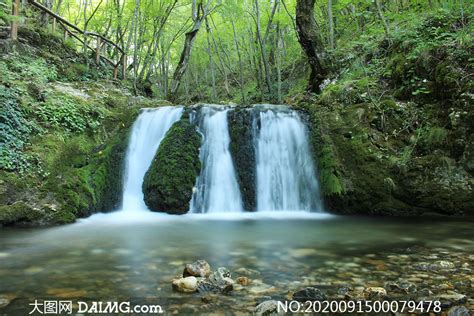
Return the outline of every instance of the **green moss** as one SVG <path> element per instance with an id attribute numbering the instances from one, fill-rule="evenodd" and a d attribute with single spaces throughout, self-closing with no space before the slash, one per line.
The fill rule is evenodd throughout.
<path id="1" fill-rule="evenodd" d="M 254 117 L 258 112 L 255 113 L 248 109 L 237 109 L 228 112 L 228 117 L 229 135 L 231 140 L 230 144 L 230 148 L 236 172 L 244 207 L 245 210 L 254 211 L 256 208 L 256 170 L 255 166 L 256 164 L 255 149 L 253 141 L 253 123 Z"/>
<path id="2" fill-rule="evenodd" d="M 342 166 L 338 159 L 332 139 L 327 133 L 328 127 L 328 122 L 325 116 L 328 113 L 314 106 L 310 105 L 308 107 L 310 115 L 311 125 L 310 133 L 312 146 L 316 163 L 318 167 L 319 177 L 321 192 L 323 196 L 339 195 L 345 192 L 345 190 L 341 175 L 343 174 Z"/>
<path id="3" fill-rule="evenodd" d="M 32 208 L 22 201 L 18 201 L 10 205 L 0 205 L 0 225 L 8 225 L 17 224 L 23 222 L 32 222 L 40 220 L 43 216 L 39 210 Z"/>
<path id="4" fill-rule="evenodd" d="M 447 138 L 448 132 L 446 129 L 438 127 L 433 127 L 429 129 L 424 138 L 424 140 L 427 144 L 432 145 L 437 145 L 441 144 L 445 142 Z"/>
<path id="5" fill-rule="evenodd" d="M 146 204 L 151 210 L 171 213 L 176 214 L 185 214 L 189 209 L 189 203 L 192 196 L 193 188 L 200 169 L 199 151 L 201 139 L 194 125 L 189 122 L 189 117 L 185 114 L 182 118 L 172 126 L 161 143 L 159 148 L 151 165 L 145 176 L 143 184 L 144 199 Z"/>
<path id="6" fill-rule="evenodd" d="M 340 194 L 344 192 L 344 189 L 341 181 L 338 176 L 339 172 L 339 166 L 329 139 L 328 137 L 323 137 L 324 142 L 319 146 L 322 150 L 317 156 L 318 169 L 320 173 L 321 190 L 323 195 L 327 196 L 335 194 Z"/>

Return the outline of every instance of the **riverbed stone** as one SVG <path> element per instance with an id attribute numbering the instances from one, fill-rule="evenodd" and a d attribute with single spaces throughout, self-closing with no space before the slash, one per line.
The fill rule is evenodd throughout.
<path id="1" fill-rule="evenodd" d="M 198 285 L 198 280 L 196 277 L 192 276 L 182 278 L 173 280 L 172 285 L 173 289 L 179 292 L 188 293 L 193 293 L 197 291 Z"/>
<path id="2" fill-rule="evenodd" d="M 368 287 L 364 289 L 364 295 L 366 299 L 371 300 L 379 297 L 383 297 L 387 295 L 387 294 L 386 290 L 382 287 Z"/>
<path id="3" fill-rule="evenodd" d="M 256 306 L 255 310 L 255 314 L 261 316 L 261 315 L 265 315 L 273 313 L 277 311 L 278 303 L 276 300 L 267 300 L 263 302 Z"/>
<path id="4" fill-rule="evenodd" d="M 198 260 L 190 264 L 186 264 L 185 268 L 183 272 L 183 277 L 191 276 L 200 277 L 208 277 L 211 273 L 211 268 L 208 262 L 204 260 Z"/>
<path id="5" fill-rule="evenodd" d="M 293 294 L 293 299 L 297 301 L 303 302 L 308 301 L 324 300 L 326 299 L 326 295 L 320 290 L 314 287 L 307 287 L 303 289 L 298 291 Z"/>
<path id="6" fill-rule="evenodd" d="M 245 277 L 238 277 L 237 279 L 236 277 L 236 282 L 239 284 L 243 286 L 248 286 L 251 282 L 251 280 L 249 278 Z"/>
<path id="7" fill-rule="evenodd" d="M 8 306 L 16 297 L 16 295 L 12 294 L 0 294 L 0 308 L 2 308 Z"/>
<path id="8" fill-rule="evenodd" d="M 468 308 L 464 306 L 455 306 L 451 308 L 448 311 L 447 315 L 450 316 L 470 316 L 471 314 Z"/>

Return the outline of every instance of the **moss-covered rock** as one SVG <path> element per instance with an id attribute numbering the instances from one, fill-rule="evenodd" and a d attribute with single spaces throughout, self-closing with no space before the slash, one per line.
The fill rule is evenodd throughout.
<path id="1" fill-rule="evenodd" d="M 473 194 L 474 180 L 469 168 L 470 160 L 469 134 L 472 129 L 464 125 L 470 116 L 468 111 L 466 115 L 459 114 L 455 129 L 451 130 L 441 127 L 446 124 L 445 110 L 435 106 L 408 103 L 402 104 L 383 101 L 377 104 L 338 105 L 328 108 L 319 104 L 306 104 L 305 109 L 311 114 L 311 136 L 319 171 L 323 198 L 327 209 L 333 212 L 345 214 L 418 215 L 423 213 L 458 214 L 473 214 L 474 204 Z M 424 126 L 420 126 L 419 119 L 423 116 Z"/>
<path id="2" fill-rule="evenodd" d="M 250 211 L 255 211 L 256 207 L 256 156 L 254 142 L 254 130 L 253 125 L 255 112 L 248 108 L 243 108 L 241 109 L 235 109 L 228 112 L 228 121 L 230 140 L 231 138 L 230 148 L 236 172 L 242 198 L 244 209 Z"/>
<path id="3" fill-rule="evenodd" d="M 152 211 L 163 212 L 174 214 L 183 214 L 188 212 L 195 182 L 200 170 L 199 150 L 201 142 L 201 138 L 194 125 L 190 123 L 189 116 L 186 112 L 181 119 L 172 126 L 161 143 L 151 165 L 144 178 L 143 186 L 144 200 L 146 204 Z"/>

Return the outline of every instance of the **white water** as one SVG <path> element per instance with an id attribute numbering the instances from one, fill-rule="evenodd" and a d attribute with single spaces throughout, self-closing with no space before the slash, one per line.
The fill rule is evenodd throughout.
<path id="1" fill-rule="evenodd" d="M 183 110 L 181 107 L 174 107 L 168 106 L 155 109 L 143 109 L 133 125 L 126 156 L 122 211 L 125 212 L 131 212 L 144 211 L 148 210 L 144 202 L 142 190 L 142 185 L 145 174 L 151 164 L 160 143 L 171 126 L 181 117 Z"/>
<path id="2" fill-rule="evenodd" d="M 227 109 L 215 107 L 203 107 L 201 110 L 201 117 L 200 130 L 203 135 L 203 142 L 200 151 L 200 158 L 202 166 L 201 173 L 196 182 L 196 187 L 190 204 L 190 208 L 191 213 L 241 212 L 243 211 L 241 196 L 229 147 L 230 143 L 230 138 L 228 130 Z"/>
<path id="3" fill-rule="evenodd" d="M 296 112 L 292 111 L 270 110 L 264 110 L 259 113 L 260 117 L 260 126 L 256 133 L 257 191 L 257 211 L 319 211 L 321 208 L 319 196 L 319 187 L 308 141 L 308 131 Z"/>

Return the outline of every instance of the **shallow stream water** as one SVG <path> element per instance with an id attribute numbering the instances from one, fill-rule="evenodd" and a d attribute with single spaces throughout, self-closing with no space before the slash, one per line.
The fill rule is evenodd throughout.
<path id="1" fill-rule="evenodd" d="M 452 285 L 451 289 L 472 298 L 472 274 L 468 271 L 474 267 L 474 238 L 473 221 L 437 219 L 358 218 L 305 213 L 246 213 L 229 216 L 209 216 L 202 214 L 192 214 L 179 217 L 149 213 L 136 218 L 129 214 L 123 213 L 99 214 L 71 225 L 39 229 L 0 229 L 0 298 L 8 299 L 9 303 L 0 312 L 26 314 L 32 309 L 28 304 L 36 299 L 105 300 L 130 300 L 160 304 L 168 312 L 178 311 L 191 313 L 220 312 L 251 312 L 257 303 L 270 297 L 282 300 L 288 292 L 310 285 L 333 292 L 345 284 L 352 286 L 382 286 L 389 280 L 410 279 L 420 287 L 425 286 L 436 292 L 438 285 L 444 282 Z M 253 281 L 250 286 L 239 287 L 227 296 L 220 296 L 211 302 L 203 302 L 200 294 L 185 294 L 173 292 L 170 281 L 182 272 L 184 265 L 198 259 L 207 260 L 214 269 L 223 265 L 231 271 L 232 277 L 247 276 Z M 416 268 L 417 264 L 434 262 L 438 260 L 448 260 L 460 268 L 456 272 L 422 271 Z"/>

